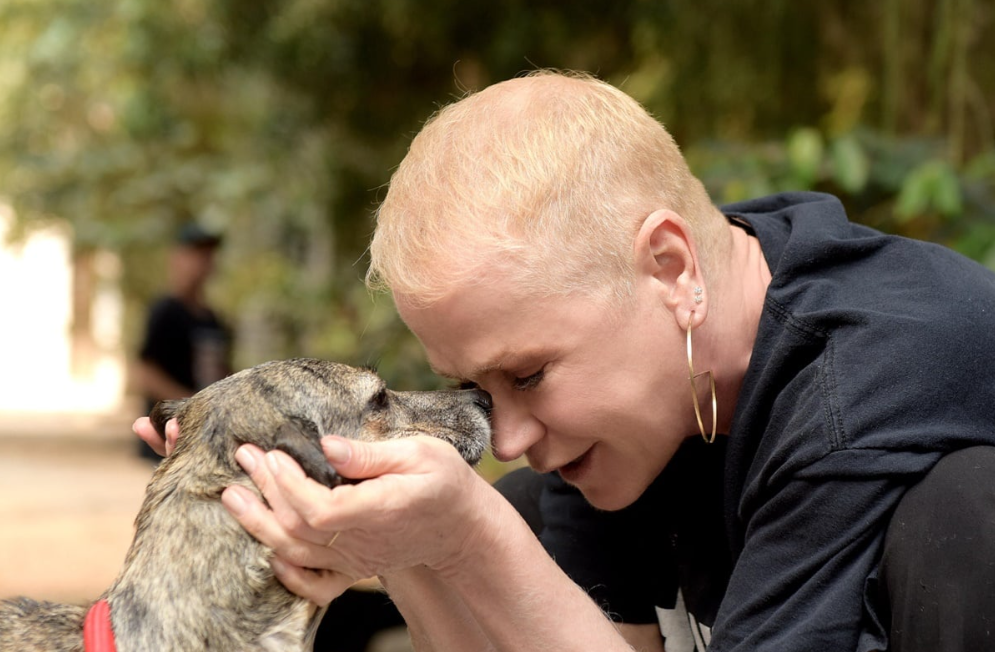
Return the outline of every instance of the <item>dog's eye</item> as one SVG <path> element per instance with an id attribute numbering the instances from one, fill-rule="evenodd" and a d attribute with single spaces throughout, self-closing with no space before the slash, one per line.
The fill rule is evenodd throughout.
<path id="1" fill-rule="evenodd" d="M 370 402 L 370 406 L 375 409 L 381 409 L 387 406 L 389 399 L 386 387 L 384 387 L 371 397 Z"/>

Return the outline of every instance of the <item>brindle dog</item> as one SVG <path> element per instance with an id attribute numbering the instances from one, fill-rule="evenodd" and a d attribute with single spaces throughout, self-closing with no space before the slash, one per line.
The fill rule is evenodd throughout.
<path id="1" fill-rule="evenodd" d="M 252 443 L 266 450 L 281 449 L 293 457 L 312 478 L 331 488 L 343 481 L 326 462 L 318 440 L 332 433 L 362 440 L 382 440 L 417 434 L 433 435 L 453 444 L 468 462 L 475 465 L 489 444 L 490 397 L 482 391 L 392 392 L 375 373 L 325 361 L 298 359 L 262 364 L 219 381 L 190 399 L 158 403 L 150 417 L 161 435 L 168 418 L 177 417 L 182 434 L 173 453 L 161 463 L 152 478 L 136 523 L 136 533 L 122 570 L 106 594 L 118 652 L 182 651 L 287 652 L 312 649 L 314 634 L 324 610 L 288 592 L 274 577 L 269 562 L 273 552 L 247 534 L 219 503 L 223 488 L 238 483 L 259 493 L 233 457 L 242 443 Z M 82 627 L 87 608 L 18 599 L 0 602 L 0 652 L 82 652 Z"/>

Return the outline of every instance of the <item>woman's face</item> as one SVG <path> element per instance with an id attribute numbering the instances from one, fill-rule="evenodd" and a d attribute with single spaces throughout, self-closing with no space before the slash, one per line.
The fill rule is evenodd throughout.
<path id="1" fill-rule="evenodd" d="M 603 509 L 619 509 L 633 502 L 660 472 L 686 436 L 697 433 L 687 377 L 684 332 L 648 286 L 637 288 L 634 302 L 614 307 L 589 297 L 523 298 L 504 289 L 510 284 L 497 279 L 455 292 L 429 307 L 416 307 L 395 296 L 402 318 L 422 342 L 432 367 L 443 376 L 478 385 L 493 396 L 494 453 L 505 462 L 524 455 L 537 472 L 557 471 L 566 481 L 580 489 L 592 504 Z"/>

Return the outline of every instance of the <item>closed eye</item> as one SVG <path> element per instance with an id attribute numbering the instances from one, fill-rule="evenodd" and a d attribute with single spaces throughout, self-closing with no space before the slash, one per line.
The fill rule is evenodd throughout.
<path id="1" fill-rule="evenodd" d="M 522 391 L 526 391 L 534 389 L 541 383 L 544 378 L 545 369 L 543 368 L 536 372 L 526 377 L 514 377 L 512 384 L 515 390 Z"/>
<path id="2" fill-rule="evenodd" d="M 369 404 L 372 409 L 382 409 L 386 408 L 389 402 L 389 398 L 387 389 L 385 386 L 380 388 L 378 392 L 373 395 L 369 400 Z"/>

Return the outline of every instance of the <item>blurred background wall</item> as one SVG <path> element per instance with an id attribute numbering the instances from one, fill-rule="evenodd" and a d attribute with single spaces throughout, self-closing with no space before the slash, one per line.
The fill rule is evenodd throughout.
<path id="1" fill-rule="evenodd" d="M 120 291 L 118 257 L 110 252 L 94 252 L 98 263 L 92 266 L 100 271 L 96 287 L 92 287 L 81 310 L 75 311 L 74 292 L 93 280 L 91 275 L 75 267 L 71 229 L 65 224 L 57 222 L 33 230 L 18 242 L 0 247 L 0 304 L 4 311 L 0 352 L 4 373 L 0 374 L 0 411 L 42 411 L 49 412 L 114 410 L 119 407 L 124 388 L 124 349 L 121 328 L 123 315 Z M 13 225 L 13 214 L 9 207 L 0 205 L 0 242 L 4 242 Z"/>
<path id="2" fill-rule="evenodd" d="M 192 218 L 227 234 L 211 298 L 235 327 L 235 367 L 293 355 L 310 355 L 376 366 L 398 387 L 431 387 L 438 383 L 425 368 L 419 348 L 396 318 L 388 297 L 371 297 L 362 285 L 373 212 L 412 135 L 435 109 L 465 93 L 540 66 L 587 70 L 625 89 L 668 125 L 718 203 L 785 189 L 816 189 L 840 194 L 855 219 L 891 232 L 942 242 L 989 264 L 995 251 L 995 4 L 990 0 L 839 0 L 809 4 L 780 0 L 494 0 L 487 3 L 446 0 L 0 0 L 0 173 L 4 250 L 0 270 L 0 409 L 54 406 L 51 387 L 34 395 L 30 381 L 38 368 L 59 369 L 60 400 L 99 410 L 126 399 L 125 364 L 136 348 L 146 304 L 163 287 L 165 250 L 177 225 Z M 46 263 L 27 262 L 36 247 L 51 249 Z"/>

